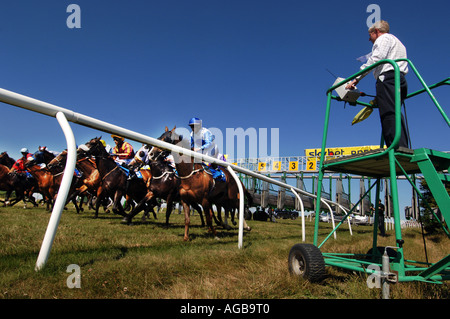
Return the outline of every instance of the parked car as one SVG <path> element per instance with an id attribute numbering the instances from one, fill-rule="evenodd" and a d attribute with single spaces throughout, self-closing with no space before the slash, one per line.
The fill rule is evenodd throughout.
<path id="1" fill-rule="evenodd" d="M 319 220 L 322 222 L 332 222 L 331 215 L 329 212 L 324 212 L 319 215 Z M 336 215 L 334 211 L 333 214 L 333 218 L 335 222 L 336 223 L 340 222 L 344 217 L 343 215 Z"/>
<path id="2" fill-rule="evenodd" d="M 352 216 L 352 223 L 355 225 L 368 225 L 372 224 L 371 218 L 369 216 L 353 215 Z"/>

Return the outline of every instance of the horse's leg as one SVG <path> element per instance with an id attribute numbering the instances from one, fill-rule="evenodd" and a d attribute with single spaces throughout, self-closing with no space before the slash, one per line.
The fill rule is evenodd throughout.
<path id="1" fill-rule="evenodd" d="M 185 228 L 184 241 L 189 241 L 189 233 L 190 215 L 190 206 L 186 203 L 183 201 L 182 201 L 184 216 L 185 214 Z"/>
<path id="2" fill-rule="evenodd" d="M 224 213 L 224 220 L 225 220 L 223 224 L 223 227 L 227 230 L 231 230 L 232 228 L 228 223 L 228 216 L 230 211 L 229 207 L 224 207 L 225 212 Z"/>
<path id="3" fill-rule="evenodd" d="M 199 214 L 200 215 L 201 223 L 202 227 L 205 227 L 205 222 L 203 216 L 202 209 L 198 204 L 194 203 L 193 202 L 192 206 Z"/>
<path id="4" fill-rule="evenodd" d="M 37 205 L 35 198 L 33 196 L 32 192 L 30 191 L 27 196 L 29 202 L 30 201 L 33 205 L 34 207 L 38 207 L 38 203 Z"/>
<path id="5" fill-rule="evenodd" d="M 102 203 L 104 195 L 103 192 L 103 188 L 101 187 L 99 187 L 97 191 L 97 197 L 95 201 L 95 209 L 94 218 L 98 218 L 98 213 L 100 206 Z"/>
<path id="6" fill-rule="evenodd" d="M 217 218 L 216 215 L 214 213 L 212 206 L 211 207 L 211 213 L 213 217 L 216 224 L 217 225 L 223 226 L 223 223 L 221 215 L 222 207 L 218 205 L 215 205 L 217 210 Z"/>
<path id="7" fill-rule="evenodd" d="M 113 212 L 120 215 L 124 217 L 128 217 L 128 216 L 123 209 L 122 205 L 121 204 L 121 200 L 123 196 L 123 192 L 121 190 L 117 190 L 114 197 L 114 201 Z"/>
<path id="8" fill-rule="evenodd" d="M 172 196 L 173 195 L 169 194 L 166 200 L 166 227 L 170 226 L 169 225 L 169 220 L 173 207 L 173 201 Z"/>
<path id="9" fill-rule="evenodd" d="M 207 225 L 209 227 L 209 231 L 211 231 L 216 238 L 217 234 L 217 233 L 212 222 L 213 218 L 212 210 L 211 206 L 209 202 L 205 197 L 202 201 L 202 205 L 205 213 Z"/>
<path id="10" fill-rule="evenodd" d="M 237 209 L 234 209 L 234 207 L 231 211 L 232 222 L 235 226 L 237 224 L 234 219 L 235 215 L 235 213 Z M 244 226 L 244 230 L 251 231 L 251 227 L 247 225 L 245 218 L 243 221 Z"/>
<path id="11" fill-rule="evenodd" d="M 153 194 L 150 190 L 144 197 L 132 210 L 124 219 L 128 224 L 131 223 L 132 219 L 135 216 L 144 208 L 145 208 L 146 203 L 153 198 Z"/>

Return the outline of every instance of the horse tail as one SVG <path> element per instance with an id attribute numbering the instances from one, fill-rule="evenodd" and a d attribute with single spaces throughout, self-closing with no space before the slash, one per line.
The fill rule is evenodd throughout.
<path id="1" fill-rule="evenodd" d="M 245 198 L 246 196 L 247 201 L 247 205 L 248 207 L 252 207 L 253 205 L 253 197 L 251 193 L 246 189 L 244 185 L 242 185 L 244 193 Z"/>

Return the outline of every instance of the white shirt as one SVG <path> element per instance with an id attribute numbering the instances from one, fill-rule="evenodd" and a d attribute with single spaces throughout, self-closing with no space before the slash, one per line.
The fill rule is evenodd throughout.
<path id="1" fill-rule="evenodd" d="M 407 54 L 405 46 L 400 42 L 400 40 L 393 35 L 388 33 L 385 33 L 378 37 L 375 41 L 372 48 L 372 53 L 367 62 L 360 67 L 360 71 L 361 70 L 383 59 L 389 59 L 393 60 L 400 59 L 407 59 Z M 378 79 L 379 75 L 383 73 L 394 69 L 392 65 L 388 63 L 386 63 L 376 67 L 373 71 L 375 79 Z M 397 63 L 399 67 L 400 72 L 404 74 L 408 73 L 408 66 L 407 62 L 401 61 Z M 360 75 L 357 79 L 359 80 L 369 73 Z"/>

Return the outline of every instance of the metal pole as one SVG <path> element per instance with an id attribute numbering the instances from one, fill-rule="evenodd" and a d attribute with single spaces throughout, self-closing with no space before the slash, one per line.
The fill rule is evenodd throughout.
<path id="1" fill-rule="evenodd" d="M 38 271 L 42 269 L 46 263 L 54 240 L 61 215 L 65 205 L 75 169 L 76 159 L 76 145 L 73 133 L 66 118 L 62 112 L 57 112 L 56 117 L 65 135 L 67 143 L 67 161 L 62 180 L 54 206 L 44 238 L 38 258 L 35 266 L 35 270 Z"/>
<path id="2" fill-rule="evenodd" d="M 239 201 L 239 224 L 238 243 L 238 247 L 240 250 L 243 246 L 243 237 L 244 217 L 244 194 L 240 179 L 238 177 L 235 173 L 231 166 L 226 167 L 235 180 L 237 184 L 239 191 L 239 196 L 240 194 Z"/>
<path id="3" fill-rule="evenodd" d="M 301 207 L 302 221 L 302 239 L 304 243 L 305 241 L 305 220 L 304 207 L 303 202 L 301 198 L 295 190 L 291 187 L 291 192 L 296 196 L 299 201 Z"/>

